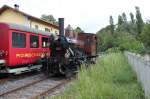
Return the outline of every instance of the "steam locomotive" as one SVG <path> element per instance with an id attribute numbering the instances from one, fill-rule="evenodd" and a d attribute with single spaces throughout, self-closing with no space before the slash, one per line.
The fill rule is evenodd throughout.
<path id="1" fill-rule="evenodd" d="M 93 62 L 96 62 L 92 60 L 97 57 L 96 49 L 97 41 L 97 40 L 96 36 L 94 34 L 84 33 L 78 33 L 81 35 L 78 35 L 78 39 L 76 38 L 70 38 L 65 36 L 64 33 L 64 20 L 65 19 L 61 18 L 59 20 L 59 28 L 60 34 L 57 39 L 53 40 L 55 39 L 52 37 L 50 37 L 50 42 L 51 42 L 50 46 L 51 52 L 51 56 L 43 56 L 42 61 L 42 71 L 48 76 L 50 76 L 58 74 L 62 74 L 66 76 L 67 77 L 69 77 L 76 73 L 80 68 L 83 63 L 86 64 Z"/>

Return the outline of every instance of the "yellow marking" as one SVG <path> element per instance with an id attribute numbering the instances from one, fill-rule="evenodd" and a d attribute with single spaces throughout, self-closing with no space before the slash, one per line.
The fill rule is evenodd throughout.
<path id="1" fill-rule="evenodd" d="M 42 55 L 43 54 L 45 53 L 18 53 L 16 54 L 16 58 L 29 58 L 38 57 Z M 47 53 L 45 54 L 49 55 L 49 53 Z"/>

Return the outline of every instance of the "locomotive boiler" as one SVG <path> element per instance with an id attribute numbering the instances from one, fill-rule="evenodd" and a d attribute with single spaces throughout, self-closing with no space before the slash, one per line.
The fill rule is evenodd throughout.
<path id="1" fill-rule="evenodd" d="M 64 31 L 64 20 L 65 19 L 61 18 L 59 20 L 59 28 L 60 34 L 57 39 L 54 39 L 51 35 L 50 39 L 51 45 L 50 43 L 51 56 L 43 56 L 42 61 L 42 70 L 46 75 L 50 76 L 58 74 L 62 74 L 66 76 L 67 77 L 69 77 L 77 72 L 78 72 L 79 68 L 81 67 L 82 63 L 90 63 L 92 59 L 97 57 L 96 48 L 96 43 L 97 45 L 96 39 L 97 41 L 96 36 L 94 36 L 91 34 L 87 33 L 87 34 L 85 33 L 81 35 L 81 33 L 76 39 L 74 38 L 70 38 L 65 36 Z M 93 45 L 95 45 L 94 48 L 93 50 Z M 84 42 L 87 41 L 88 40 L 88 42 Z M 87 40 L 85 40 L 86 38 Z"/>

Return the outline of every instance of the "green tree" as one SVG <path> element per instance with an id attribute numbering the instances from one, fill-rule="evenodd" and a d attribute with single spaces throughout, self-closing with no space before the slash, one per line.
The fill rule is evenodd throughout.
<path id="1" fill-rule="evenodd" d="M 132 12 L 130 12 L 131 23 L 134 24 L 135 22 L 134 16 Z"/>
<path id="2" fill-rule="evenodd" d="M 147 51 L 150 55 L 150 24 L 145 24 L 143 30 L 143 31 L 140 36 L 141 36 L 141 39 L 144 44 L 144 45 L 146 49 L 146 53 Z"/>
<path id="3" fill-rule="evenodd" d="M 150 37 L 149 33 L 150 29 L 150 23 L 149 25 L 149 29 L 148 26 L 144 28 L 144 30 L 141 35 L 138 35 L 136 34 L 138 29 L 138 31 L 142 31 L 142 25 L 144 25 L 143 20 L 142 20 L 139 8 L 136 8 L 136 19 L 134 19 L 134 16 L 131 12 L 130 15 L 131 21 L 128 21 L 125 13 L 122 13 L 122 15 L 119 15 L 118 18 L 118 23 L 116 28 L 114 29 L 115 26 L 113 21 L 113 17 L 111 16 L 110 15 L 109 21 L 110 25 L 109 25 L 97 32 L 97 34 L 100 39 L 99 43 L 98 44 L 99 51 L 116 51 L 121 50 L 119 51 L 124 51 L 126 50 L 135 52 L 139 53 L 139 52 L 143 51 L 144 47 L 140 40 L 140 36 L 141 36 L 141 40 L 142 40 L 145 46 L 149 46 L 150 44 Z M 137 28 L 139 27 L 139 29 Z M 137 32 L 139 33 L 141 32 Z"/>
<path id="4" fill-rule="evenodd" d="M 113 18 L 114 17 L 110 16 L 110 21 L 109 19 L 110 25 L 110 29 L 112 35 L 114 32 L 114 26 L 115 28 Z"/>
<path id="5" fill-rule="evenodd" d="M 129 25 L 130 32 L 129 33 L 135 36 L 137 35 L 137 28 L 135 22 L 136 21 L 132 12 L 130 12 L 130 18 L 131 22 L 130 20 Z"/>
<path id="6" fill-rule="evenodd" d="M 122 18 L 124 23 L 127 23 L 127 18 L 125 13 L 123 11 L 122 16 Z"/>
<path id="7" fill-rule="evenodd" d="M 138 53 L 142 51 L 143 49 L 142 43 L 140 41 L 136 40 L 136 38 L 134 36 L 127 32 L 121 31 L 123 32 L 116 32 L 115 35 L 117 35 L 114 43 L 118 48 L 119 50 L 124 51 L 126 50 L 134 52 L 138 52 Z"/>
<path id="8" fill-rule="evenodd" d="M 118 18 L 118 26 L 122 25 L 123 24 L 123 20 L 121 15 L 119 15 Z"/>
<path id="9" fill-rule="evenodd" d="M 53 15 L 47 15 L 43 14 L 41 17 L 41 19 L 46 21 L 52 24 L 57 25 L 58 25 L 58 23 L 54 17 Z"/>
<path id="10" fill-rule="evenodd" d="M 143 22 L 142 16 L 140 10 L 140 8 L 139 7 L 135 7 L 136 11 L 136 18 L 137 32 L 138 33 L 137 35 L 138 37 L 141 33 L 143 28 L 144 23 Z"/>
<path id="11" fill-rule="evenodd" d="M 75 32 L 79 33 L 83 32 L 81 33 L 85 32 L 79 27 L 76 27 L 74 30 Z"/>
<path id="12" fill-rule="evenodd" d="M 118 17 L 118 28 L 115 30 L 120 31 L 125 31 L 129 32 L 129 26 L 127 20 L 126 14 L 124 13 L 122 13 L 122 17 L 120 14 Z"/>
<path id="13" fill-rule="evenodd" d="M 113 37 L 111 33 L 110 26 L 109 24 L 108 26 L 107 26 L 99 31 L 98 30 L 97 35 L 99 39 L 98 47 L 98 51 L 102 52 L 101 51 L 103 52 L 107 50 L 108 49 L 113 47 Z"/>

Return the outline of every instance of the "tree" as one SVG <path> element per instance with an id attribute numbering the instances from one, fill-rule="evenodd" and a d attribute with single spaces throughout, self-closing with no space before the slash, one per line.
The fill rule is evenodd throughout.
<path id="1" fill-rule="evenodd" d="M 119 15 L 118 18 L 118 26 L 122 25 L 123 24 L 123 20 L 121 15 Z"/>
<path id="2" fill-rule="evenodd" d="M 110 21 L 109 19 L 110 25 L 110 29 L 112 35 L 114 32 L 114 23 L 113 18 L 114 17 L 110 16 Z"/>
<path id="3" fill-rule="evenodd" d="M 142 32 L 140 36 L 141 36 L 141 39 L 144 44 L 145 47 L 147 52 L 150 54 L 150 24 L 145 24 Z"/>
<path id="4" fill-rule="evenodd" d="M 54 15 L 47 15 L 43 14 L 41 17 L 41 19 L 46 21 L 52 24 L 57 25 L 58 25 L 58 23 L 54 17 L 52 16 Z"/>
<path id="5" fill-rule="evenodd" d="M 108 49 L 113 47 L 113 39 L 110 29 L 110 25 L 107 26 L 99 31 L 98 30 L 97 35 L 100 40 L 100 42 L 98 44 L 98 51 L 106 51 Z"/>
<path id="6" fill-rule="evenodd" d="M 124 13 L 122 13 L 122 17 L 120 14 L 118 17 L 118 28 L 115 30 L 120 31 L 125 31 L 129 32 L 129 26 L 127 20 L 126 14 Z"/>
<path id="7" fill-rule="evenodd" d="M 122 16 L 122 18 L 124 23 L 127 23 L 127 18 L 125 13 L 123 11 Z"/>
<path id="8" fill-rule="evenodd" d="M 135 22 L 134 16 L 132 12 L 130 12 L 131 23 L 134 24 Z"/>
<path id="9" fill-rule="evenodd" d="M 139 7 L 135 7 L 136 11 L 136 19 L 137 31 L 138 35 L 136 36 L 139 36 L 141 34 L 143 27 L 144 24 L 143 21 L 141 14 L 140 9 Z"/>
<path id="10" fill-rule="evenodd" d="M 77 27 L 73 30 L 78 33 L 85 32 L 79 27 Z"/>

